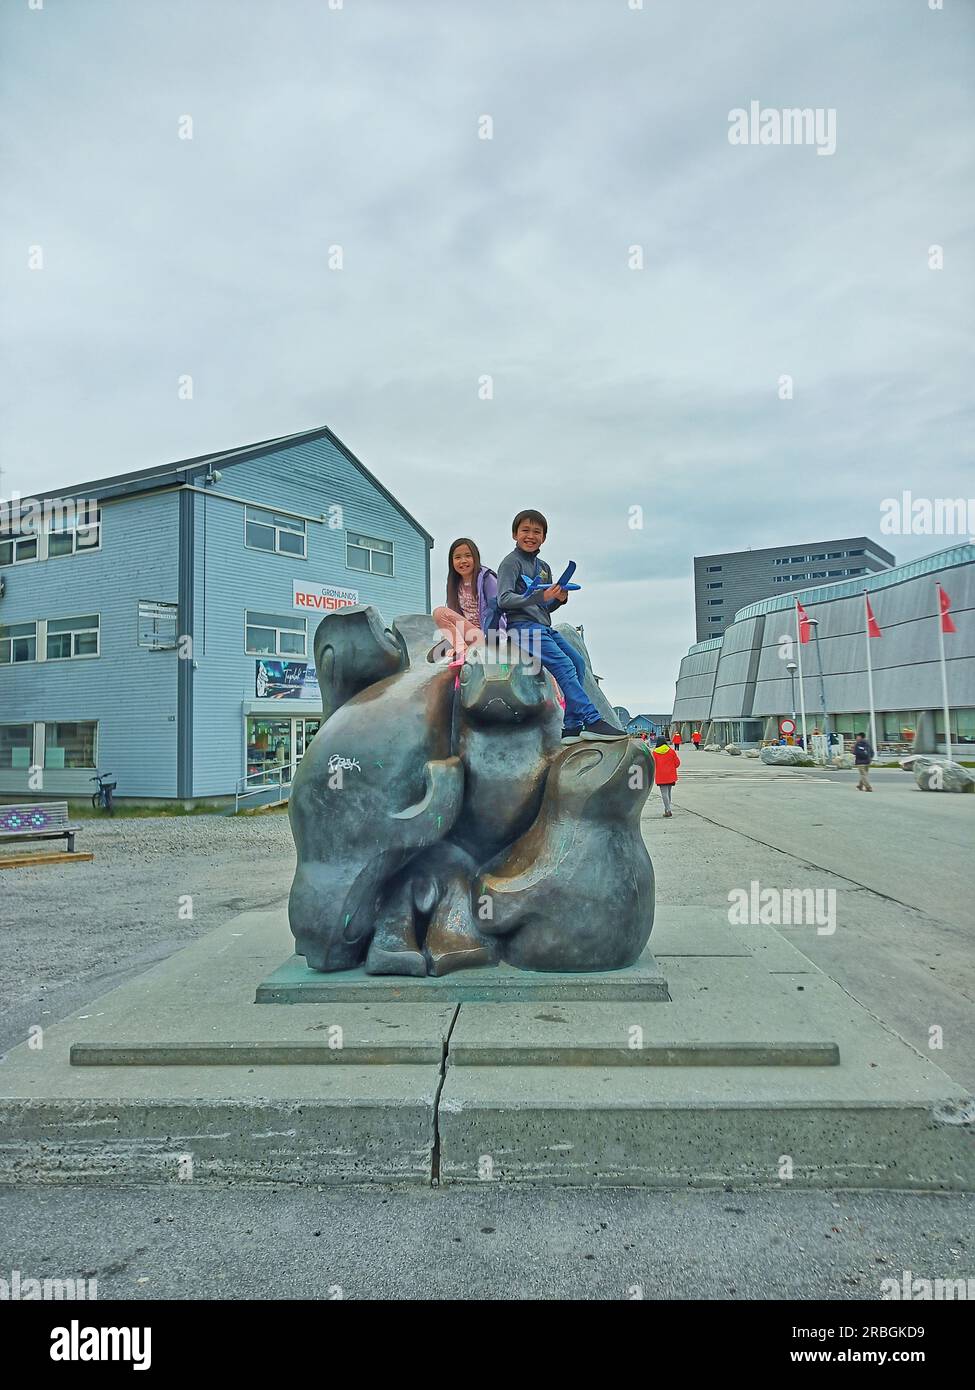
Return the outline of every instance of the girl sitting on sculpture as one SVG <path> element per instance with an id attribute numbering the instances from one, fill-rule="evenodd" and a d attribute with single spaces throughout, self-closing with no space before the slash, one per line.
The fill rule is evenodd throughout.
<path id="1" fill-rule="evenodd" d="M 481 563 L 479 549 L 472 539 L 462 537 L 452 543 L 449 550 L 446 604 L 433 610 L 433 618 L 453 650 L 451 665 L 459 667 L 463 664 L 467 650 L 478 643 L 483 644 L 488 627 L 496 610 L 497 576 L 493 570 Z"/>

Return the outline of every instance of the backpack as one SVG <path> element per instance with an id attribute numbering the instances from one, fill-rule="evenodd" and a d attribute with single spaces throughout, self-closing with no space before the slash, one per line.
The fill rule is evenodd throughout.
<path id="1" fill-rule="evenodd" d="M 497 593 L 486 616 L 485 632 L 505 632 L 507 628 L 507 617 L 499 606 Z M 497 573 L 492 569 L 485 567 L 486 572 L 490 574 L 497 580 Z"/>

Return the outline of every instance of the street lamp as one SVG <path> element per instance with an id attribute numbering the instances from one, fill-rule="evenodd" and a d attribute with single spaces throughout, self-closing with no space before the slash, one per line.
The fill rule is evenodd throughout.
<path id="1" fill-rule="evenodd" d="M 829 729 L 825 685 L 819 637 L 819 622 L 817 618 L 809 617 L 808 622 L 813 628 L 819 673 L 821 706 L 823 718 L 823 731 L 827 744 L 827 760 L 829 756 Z"/>
<path id="2" fill-rule="evenodd" d="M 797 663 L 790 661 L 787 665 L 787 669 L 790 673 L 792 685 L 792 704 L 793 708 L 792 715 L 793 726 L 795 731 L 796 725 L 796 697 L 795 676 L 797 669 Z"/>

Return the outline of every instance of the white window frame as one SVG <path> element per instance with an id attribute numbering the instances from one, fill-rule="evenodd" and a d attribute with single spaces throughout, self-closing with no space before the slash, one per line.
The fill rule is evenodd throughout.
<path id="1" fill-rule="evenodd" d="M 396 561 L 395 542 L 386 538 L 375 536 L 370 536 L 358 531 L 353 532 L 346 528 L 345 536 L 346 540 L 346 568 L 357 574 L 368 574 L 387 579 L 395 578 L 395 567 Z M 365 550 L 369 554 L 370 560 L 369 568 L 365 569 L 349 564 L 350 536 L 355 536 L 367 544 L 357 544 L 353 547 L 358 550 Z M 372 568 L 372 557 L 375 554 L 389 555 L 391 567 L 389 574 Z M 388 551 L 372 547 L 367 543 L 371 541 L 378 541 L 390 547 Z"/>
<path id="2" fill-rule="evenodd" d="M 12 543 L 11 559 L 8 561 L 0 559 L 0 568 L 10 567 L 38 562 L 41 557 L 41 536 L 36 533 L 26 534 L 0 534 L 0 544 L 7 543 Z M 36 544 L 36 554 L 22 559 L 17 559 L 18 546 L 32 541 Z"/>
<path id="3" fill-rule="evenodd" d="M 169 601 L 153 600 L 137 600 L 137 626 L 136 641 L 138 649 L 153 651 L 165 651 L 177 649 L 179 644 L 178 617 L 178 604 Z M 147 642 L 142 641 L 143 619 L 143 605 L 155 608 L 162 608 L 171 609 L 174 621 L 174 628 L 173 639 L 171 643 Z M 158 619 L 159 615 L 152 615 L 154 622 Z"/>
<path id="4" fill-rule="evenodd" d="M 292 619 L 286 614 L 274 614 L 266 610 L 252 610 L 244 609 L 244 625 L 245 653 L 250 656 L 276 658 L 284 660 L 301 660 L 308 661 L 308 644 L 307 619 L 296 617 Z M 251 649 L 248 644 L 248 628 L 253 627 L 271 631 L 271 624 L 251 622 L 247 620 L 250 613 L 263 613 L 278 620 L 285 619 L 289 620 L 287 626 L 276 623 L 274 627 L 275 637 L 275 651 L 269 652 Z M 300 653 L 281 651 L 280 646 L 280 637 L 282 632 L 296 633 L 301 632 L 304 639 L 304 651 Z"/>
<path id="5" fill-rule="evenodd" d="M 17 640 L 24 640 L 24 635 L 20 634 L 16 637 L 0 637 L 0 643 L 10 643 L 10 660 L 0 664 L 5 669 L 28 664 L 35 664 L 38 660 L 39 623 L 35 620 L 26 620 L 22 622 L 12 622 L 0 624 L 0 629 L 11 627 L 22 627 L 33 626 L 34 632 L 35 653 L 34 658 L 23 661 L 13 661 L 13 642 Z"/>
<path id="6" fill-rule="evenodd" d="M 289 518 L 295 525 L 279 525 L 276 519 L 288 515 L 284 512 L 275 512 L 273 508 L 260 507 L 255 504 L 247 504 L 244 508 L 244 547 L 266 554 L 279 554 L 291 559 L 308 561 L 307 522 L 304 518 Z M 273 550 L 266 547 L 253 545 L 248 541 L 248 520 L 274 531 L 274 545 Z M 280 546 L 280 536 L 282 531 L 292 535 L 302 535 L 302 549 L 300 553 L 284 549 Z M 252 518 L 251 513 L 256 513 Z"/>
<path id="7" fill-rule="evenodd" d="M 44 626 L 44 661 L 51 662 L 97 659 L 100 655 L 100 636 L 101 632 L 100 613 L 76 615 L 60 615 L 46 620 Z M 48 641 L 51 636 L 63 637 L 67 631 L 71 636 L 71 653 L 67 656 L 51 656 L 48 651 Z M 51 634 L 50 629 L 50 622 L 67 622 L 92 615 L 97 619 L 96 626 L 64 630 Z M 96 651 L 91 653 L 79 653 L 74 650 L 76 638 L 83 633 L 92 633 L 96 634 Z M 54 721 L 58 722 L 92 722 L 90 721 Z"/>
<path id="8" fill-rule="evenodd" d="M 56 718 L 38 722 L 36 726 L 37 740 L 35 747 L 36 764 L 46 772 L 63 772 L 67 773 L 88 771 L 97 772 L 100 737 L 100 720 L 88 718 Z M 46 727 L 66 723 L 79 724 L 93 724 L 95 731 L 93 750 L 94 762 L 89 767 L 65 768 L 48 768 L 46 764 L 47 745 L 46 740 Z"/>
<path id="9" fill-rule="evenodd" d="M 53 518 L 48 518 L 44 527 L 45 538 L 44 551 L 44 559 L 56 559 L 98 551 L 101 547 L 101 507 L 96 503 L 94 509 L 98 518 L 94 521 L 87 521 L 79 525 L 76 516 L 74 526 L 62 530 L 54 529 Z M 71 536 L 71 549 L 62 555 L 51 554 L 51 538 L 55 536 Z M 78 546 L 78 534 L 94 532 L 96 536 L 95 544 Z M 89 508 L 85 507 L 85 513 L 88 514 Z"/>

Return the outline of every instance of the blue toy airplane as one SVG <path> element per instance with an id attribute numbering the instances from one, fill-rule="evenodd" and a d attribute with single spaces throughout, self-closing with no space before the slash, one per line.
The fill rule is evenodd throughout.
<path id="1" fill-rule="evenodd" d="M 569 582 L 576 569 L 576 562 L 569 562 L 565 570 L 558 580 L 552 581 L 555 585 L 568 591 L 579 590 L 582 586 Z M 550 587 L 550 583 L 538 577 L 530 581 L 526 580 L 525 594 L 530 595 L 542 589 Z"/>

